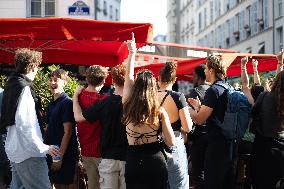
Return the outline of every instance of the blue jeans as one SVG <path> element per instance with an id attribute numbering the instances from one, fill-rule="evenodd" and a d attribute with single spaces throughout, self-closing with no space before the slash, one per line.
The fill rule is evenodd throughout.
<path id="1" fill-rule="evenodd" d="M 48 173 L 48 169 L 46 161 L 47 160 L 43 157 L 32 157 L 20 163 L 17 163 L 11 162 L 12 170 L 12 179 L 11 188 L 9 189 L 51 189 L 51 184 L 49 180 Z"/>
<path id="2" fill-rule="evenodd" d="M 176 144 L 175 146 L 171 147 L 172 152 L 172 156 L 168 158 L 167 165 L 168 163 L 168 176 L 170 187 L 170 189 L 188 189 L 189 187 L 188 163 L 187 158 L 186 149 L 184 143 L 184 141 L 180 132 L 175 132 L 175 136 Z"/>

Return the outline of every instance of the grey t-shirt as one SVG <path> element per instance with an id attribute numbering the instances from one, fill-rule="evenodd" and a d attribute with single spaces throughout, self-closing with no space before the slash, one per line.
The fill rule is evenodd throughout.
<path id="1" fill-rule="evenodd" d="M 284 139 L 284 127 L 281 128 L 281 122 L 279 117 L 277 113 L 277 104 L 275 96 L 276 95 L 272 92 L 264 92 L 262 93 L 261 93 L 256 102 L 254 106 L 254 107 L 258 106 L 256 105 L 262 102 L 259 102 L 263 99 L 262 104 L 260 109 L 261 121 L 262 122 L 261 126 L 257 128 L 257 131 L 262 135 L 266 137 L 276 138 L 280 139 Z M 261 97 L 265 95 L 263 98 Z"/>

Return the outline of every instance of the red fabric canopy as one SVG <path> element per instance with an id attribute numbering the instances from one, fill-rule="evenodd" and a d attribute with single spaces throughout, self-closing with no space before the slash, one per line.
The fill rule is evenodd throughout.
<path id="1" fill-rule="evenodd" d="M 194 69 L 197 65 L 204 64 L 205 60 L 205 58 L 198 58 L 196 59 L 186 60 L 178 61 L 177 64 L 177 72 L 178 80 L 192 80 L 192 74 Z M 137 67 L 135 69 L 135 73 L 140 70 L 143 69 L 148 69 L 152 71 L 154 73 L 155 77 L 158 77 L 159 75 L 160 70 L 164 65 L 164 63 L 159 63 L 157 64 L 150 64 L 145 66 Z"/>
<path id="2" fill-rule="evenodd" d="M 56 63 L 63 64 L 89 65 L 98 64 L 106 66 L 113 66 L 121 63 L 128 53 L 127 48 L 123 42 L 123 41 L 131 39 L 131 33 L 134 32 L 136 41 L 138 47 L 142 46 L 146 43 L 152 41 L 152 25 L 143 23 L 129 23 L 91 20 L 81 19 L 59 18 L 31 18 L 17 19 L 8 18 L 4 19 L 0 19 L 0 63 L 4 63 L 13 64 L 14 51 L 19 48 L 29 48 L 38 50 L 43 52 L 43 63 L 48 63 L 52 64 Z"/>
<path id="3" fill-rule="evenodd" d="M 252 59 L 255 59 L 259 61 L 258 68 L 259 72 L 271 71 L 276 70 L 277 64 L 277 59 L 275 55 L 269 54 L 261 54 L 239 53 L 223 53 L 222 56 L 224 61 L 229 67 L 227 71 L 227 76 L 240 76 L 241 74 L 241 58 L 245 56 L 246 56 L 250 57 L 247 65 L 248 73 L 251 74 L 253 73 L 252 64 Z M 193 59 L 177 61 L 177 72 L 178 80 L 192 80 L 192 76 L 194 69 L 197 65 L 204 64 L 206 60 L 206 58 L 200 58 L 196 59 Z M 156 77 L 160 74 L 159 73 L 160 69 L 164 66 L 164 63 L 160 63 L 156 64 L 150 64 L 145 66 L 137 67 L 135 68 L 135 72 L 136 72 L 141 69 L 148 69 L 152 70 Z"/>
<path id="4" fill-rule="evenodd" d="M 228 70 L 227 71 L 227 76 L 240 76 L 241 74 L 241 58 L 245 56 L 249 56 L 249 60 L 247 64 L 247 70 L 249 74 L 253 74 L 252 59 L 256 59 L 258 62 L 258 71 L 261 72 L 271 71 L 276 70 L 277 66 L 277 60 L 276 55 L 270 54 L 260 54 L 240 53 L 226 53 L 228 54 L 223 54 L 222 56 L 224 60 L 229 66 Z"/>

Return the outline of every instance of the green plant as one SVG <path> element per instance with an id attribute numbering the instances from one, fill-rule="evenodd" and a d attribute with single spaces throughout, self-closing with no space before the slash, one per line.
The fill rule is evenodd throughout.
<path id="1" fill-rule="evenodd" d="M 39 70 L 35 79 L 33 82 L 34 83 L 34 87 L 36 94 L 40 97 L 42 104 L 43 110 L 46 110 L 47 107 L 50 102 L 52 101 L 53 97 L 53 96 L 50 91 L 48 83 L 48 74 L 52 71 L 61 67 L 57 65 L 50 65 L 52 66 L 48 66 L 47 69 L 45 69 Z M 74 77 L 73 76 L 69 76 L 68 82 L 65 87 L 64 89 L 66 94 L 70 97 L 72 97 L 74 93 L 75 90 L 79 84 L 78 80 Z M 73 73 L 69 74 L 72 75 L 72 74 Z"/>
<path id="2" fill-rule="evenodd" d="M 7 80 L 7 77 L 4 75 L 0 75 L 0 86 L 2 89 L 4 85 Z"/>

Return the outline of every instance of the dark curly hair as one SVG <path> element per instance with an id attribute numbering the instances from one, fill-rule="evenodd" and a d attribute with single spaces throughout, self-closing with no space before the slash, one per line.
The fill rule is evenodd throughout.
<path id="1" fill-rule="evenodd" d="M 48 74 L 49 79 L 50 78 L 52 77 L 56 77 L 66 81 L 69 79 L 68 74 L 68 72 L 62 69 L 57 69 L 52 71 Z"/>
<path id="2" fill-rule="evenodd" d="M 108 72 L 106 68 L 102 66 L 98 65 L 93 65 L 89 67 L 86 71 L 86 80 L 88 84 L 96 87 L 97 86 L 101 84 L 102 84 L 102 83 L 106 78 L 108 76 Z"/>
<path id="3" fill-rule="evenodd" d="M 160 82 L 165 83 L 171 83 L 175 82 L 176 78 L 176 72 L 177 66 L 176 62 L 166 62 L 164 66 L 161 69 L 159 75 L 160 73 Z"/>
<path id="4" fill-rule="evenodd" d="M 16 72 L 21 74 L 25 74 L 29 73 L 32 69 L 34 67 L 38 67 L 42 62 L 42 53 L 37 51 L 32 50 L 25 48 L 20 48 L 22 49 L 18 49 L 15 53 L 14 61 L 15 63 Z"/>
<path id="5" fill-rule="evenodd" d="M 121 64 L 116 66 L 112 68 L 111 67 L 111 72 L 113 83 L 114 83 L 119 86 L 122 87 L 124 86 L 125 77 L 126 69 L 125 65 Z"/>

